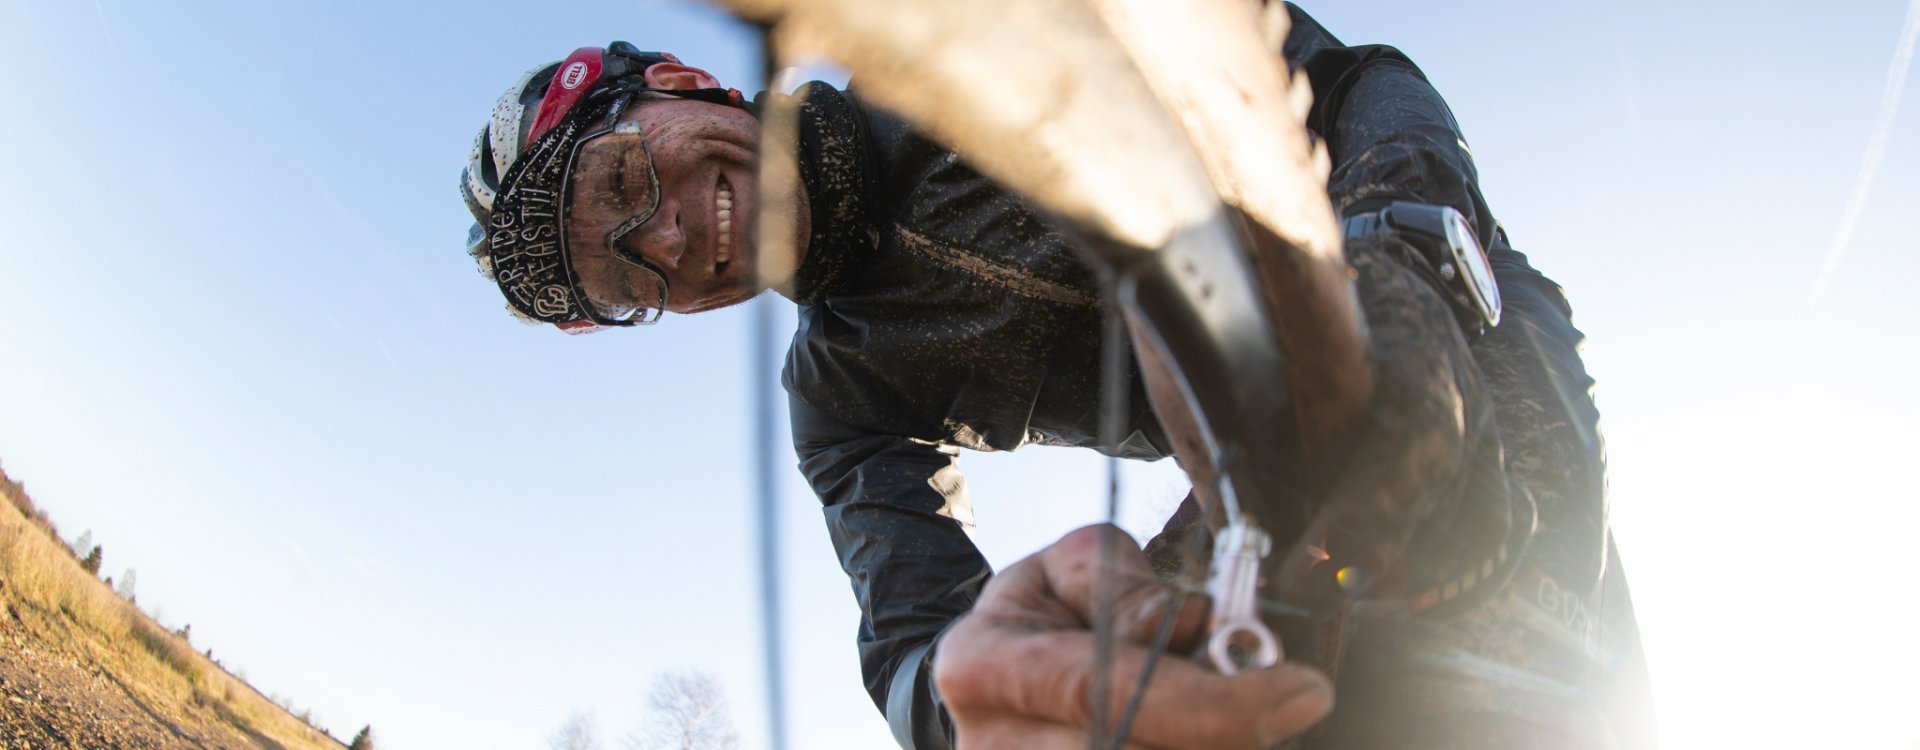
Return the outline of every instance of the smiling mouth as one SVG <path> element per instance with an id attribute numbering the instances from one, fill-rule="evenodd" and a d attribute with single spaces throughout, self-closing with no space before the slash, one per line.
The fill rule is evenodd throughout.
<path id="1" fill-rule="evenodd" d="M 730 260 L 732 249 L 732 218 L 733 196 L 731 186 L 723 175 L 718 180 L 714 203 L 716 223 L 718 233 L 715 256 L 716 268 L 724 267 Z"/>

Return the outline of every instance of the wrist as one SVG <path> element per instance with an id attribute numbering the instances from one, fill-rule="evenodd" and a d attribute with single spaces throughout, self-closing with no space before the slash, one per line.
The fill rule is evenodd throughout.
<path id="1" fill-rule="evenodd" d="M 889 685 L 885 709 L 886 718 L 896 742 L 905 750 L 950 750 L 954 745 L 953 725 L 939 694 L 933 675 L 933 663 L 939 640 L 937 635 L 934 640 L 915 646 L 904 654 Z M 951 625 L 939 635 L 951 629 Z"/>
<path id="2" fill-rule="evenodd" d="M 1397 260 L 1416 271 L 1450 305 L 1463 331 L 1470 340 L 1499 322 L 1501 310 L 1500 294 L 1485 251 L 1463 213 L 1449 206 L 1390 200 L 1381 206 L 1379 198 L 1351 205 L 1342 220 L 1344 234 L 1349 242 L 1382 235 L 1399 239 Z"/>

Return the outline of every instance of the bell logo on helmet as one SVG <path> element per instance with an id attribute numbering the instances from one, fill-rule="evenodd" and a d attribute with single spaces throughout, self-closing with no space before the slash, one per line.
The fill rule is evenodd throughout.
<path id="1" fill-rule="evenodd" d="M 579 87 L 586 78 L 588 73 L 588 65 L 582 61 L 577 61 L 569 65 L 563 73 L 560 80 L 561 85 L 564 89 L 571 90 Z"/>

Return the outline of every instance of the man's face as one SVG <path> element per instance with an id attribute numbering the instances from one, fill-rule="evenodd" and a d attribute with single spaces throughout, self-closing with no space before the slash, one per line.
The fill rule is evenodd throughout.
<path id="1" fill-rule="evenodd" d="M 569 186 L 571 211 L 567 231 L 570 254 L 586 295 L 603 303 L 644 303 L 656 297 L 650 275 L 617 258 L 607 236 L 655 207 L 648 162 L 658 178 L 658 208 L 639 226 L 624 233 L 617 243 L 626 254 L 645 259 L 663 274 L 670 290 L 665 308 L 675 313 L 692 313 L 743 302 L 761 291 L 755 272 L 756 250 L 750 228 L 754 214 L 758 122 L 742 109 L 700 101 L 659 96 L 637 100 L 619 118 L 630 125 L 586 142 L 580 149 Z"/>

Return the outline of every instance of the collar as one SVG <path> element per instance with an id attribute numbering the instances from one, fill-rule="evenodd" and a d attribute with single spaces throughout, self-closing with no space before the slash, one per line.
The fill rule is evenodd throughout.
<path id="1" fill-rule="evenodd" d="M 811 232 L 807 249 L 794 278 L 793 301 L 803 306 L 817 304 L 844 287 L 851 275 L 847 270 L 864 264 L 875 248 L 869 226 L 867 198 L 869 159 L 867 133 L 860 104 L 848 93 L 816 81 L 805 88 L 800 106 L 798 156 L 800 177 L 810 204 Z"/>

